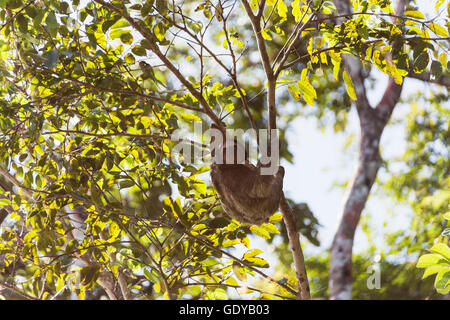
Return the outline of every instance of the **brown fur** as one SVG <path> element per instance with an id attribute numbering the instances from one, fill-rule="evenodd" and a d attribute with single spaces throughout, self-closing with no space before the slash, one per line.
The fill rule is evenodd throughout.
<path id="1" fill-rule="evenodd" d="M 271 175 L 261 175 L 260 168 L 246 162 L 245 164 L 225 163 L 224 164 L 212 163 L 211 168 L 211 176 L 212 182 L 218 192 L 223 208 L 228 215 L 240 222 L 245 223 L 259 225 L 268 221 L 269 217 L 275 213 L 279 206 L 283 186 L 284 168 L 280 166 L 275 174 Z M 222 150 L 225 159 L 225 146 Z M 236 144 L 233 148 L 237 149 Z"/>

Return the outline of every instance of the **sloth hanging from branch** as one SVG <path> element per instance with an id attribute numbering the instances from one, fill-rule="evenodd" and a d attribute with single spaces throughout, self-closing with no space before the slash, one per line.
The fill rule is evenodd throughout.
<path id="1" fill-rule="evenodd" d="M 258 162 L 257 166 L 250 164 L 245 150 L 245 146 L 236 139 L 227 135 L 217 125 L 212 124 L 210 129 L 211 137 L 210 145 L 211 155 L 211 176 L 212 182 L 217 191 L 224 210 L 231 217 L 242 223 L 257 225 L 267 222 L 270 218 L 279 208 L 283 216 L 293 257 L 298 283 L 297 298 L 302 299 L 310 299 L 310 292 L 303 254 L 296 225 L 296 219 L 284 196 L 283 189 L 284 168 L 277 165 L 279 158 L 279 141 L 275 130 L 271 130 L 270 139 L 270 145 L 268 149 L 264 139 L 258 139 L 260 150 L 263 155 Z"/>
<path id="2" fill-rule="evenodd" d="M 242 223 L 258 225 L 267 222 L 271 215 L 275 213 L 279 207 L 282 196 L 284 169 L 283 167 L 275 165 L 278 161 L 278 138 L 272 134 L 270 138 L 271 141 L 269 151 L 263 154 L 270 154 L 270 157 L 263 157 L 256 166 L 248 162 L 248 158 L 245 150 L 245 146 L 236 139 L 227 135 L 224 137 L 223 133 L 214 123 L 211 127 L 211 141 L 210 145 L 212 162 L 211 167 L 211 176 L 212 182 L 217 191 L 223 207 L 226 213 L 231 217 Z"/>

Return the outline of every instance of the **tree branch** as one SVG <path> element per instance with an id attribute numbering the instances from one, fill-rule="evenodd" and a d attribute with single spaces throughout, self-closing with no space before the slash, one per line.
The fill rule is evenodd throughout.
<path id="1" fill-rule="evenodd" d="M 334 237 L 330 252 L 330 266 L 329 279 L 330 299 L 352 299 L 352 255 L 354 236 L 362 213 L 382 162 L 379 150 L 379 142 L 384 129 L 400 97 L 402 86 L 397 84 L 392 77 L 389 77 L 388 84 L 380 101 L 374 110 L 370 105 L 367 99 L 361 71 L 361 63 L 358 58 L 350 57 L 353 59 L 343 59 L 353 81 L 357 97 L 356 106 L 360 122 L 361 137 L 360 141 L 358 165 L 355 175 L 349 184 L 345 197 L 339 225 Z M 340 14 L 350 13 L 349 0 L 334 0 Z M 398 12 L 402 11 L 408 0 L 399 0 Z"/>
<path id="2" fill-rule="evenodd" d="M 28 300 L 38 300 L 37 298 L 32 296 L 25 293 L 13 286 L 3 283 L 0 282 L 0 287 L 1 287 L 5 289 L 9 290 L 23 297 Z"/>
<path id="3" fill-rule="evenodd" d="M 276 120 L 276 98 L 275 94 L 276 90 L 276 82 L 279 71 L 275 75 L 271 65 L 264 38 L 262 36 L 260 23 L 261 15 L 254 15 L 247 0 L 241 0 L 242 3 L 250 20 L 257 41 L 258 49 L 260 53 L 261 59 L 268 83 L 267 94 L 267 98 L 269 122 L 269 130 L 277 129 Z M 292 211 L 287 202 L 283 194 L 280 203 L 280 209 L 282 212 L 288 235 L 291 246 L 298 283 L 299 289 L 296 296 L 300 299 L 310 299 L 309 287 L 303 255 L 295 222 L 295 218 Z M 294 34 L 294 38 L 298 38 L 307 22 L 303 26 L 299 26 L 299 29 Z M 287 54 L 283 58 L 283 64 L 287 57 Z"/>
<path id="4" fill-rule="evenodd" d="M 316 11 L 313 12 L 305 23 L 301 23 L 308 12 L 314 1 L 310 0 L 304 13 L 295 27 L 294 30 L 276 57 L 273 64 L 275 64 L 279 57 L 282 52 L 283 54 L 281 60 L 275 72 L 275 76 L 277 79 L 280 73 L 284 69 L 283 67 L 293 47 L 297 41 L 300 37 L 303 30 L 307 27 L 310 22 L 316 15 Z M 322 0 L 320 7 L 323 2 Z M 288 46 L 286 50 L 287 44 Z"/>
<path id="5" fill-rule="evenodd" d="M 205 99 L 198 90 L 194 88 L 192 84 L 184 77 L 178 69 L 161 51 L 158 46 L 155 42 L 153 37 L 151 33 L 137 22 L 133 18 L 128 15 L 126 15 L 119 9 L 115 6 L 102 0 L 93 0 L 102 6 L 108 9 L 117 13 L 123 18 L 138 32 L 148 41 L 152 52 L 158 57 L 161 61 L 173 74 L 188 90 L 199 102 L 202 107 L 204 111 L 218 127 L 224 130 L 225 129 L 222 122 L 212 110 L 209 105 Z"/>
<path id="6" fill-rule="evenodd" d="M 445 75 L 442 75 L 437 78 L 432 78 L 432 74 L 431 73 L 427 71 L 423 71 L 422 73 L 415 73 L 414 71 L 410 71 L 407 75 L 407 77 L 419 80 L 426 82 L 438 84 L 444 86 L 448 88 L 450 88 L 450 77 Z"/>
<path id="7" fill-rule="evenodd" d="M 296 228 L 296 219 L 294 215 L 292 210 L 287 202 L 283 192 L 280 204 L 280 210 L 282 213 L 284 222 L 286 226 L 287 231 L 295 266 L 296 274 L 298 283 L 298 287 L 297 298 L 303 300 L 307 300 L 311 299 L 307 273 L 305 266 L 304 258 L 299 238 L 299 235 Z"/>
<path id="8" fill-rule="evenodd" d="M 256 38 L 258 48 L 261 58 L 261 60 L 268 84 L 267 97 L 269 125 L 269 129 L 276 129 L 276 109 L 275 100 L 276 78 L 272 69 L 269 56 L 267 50 L 264 39 L 261 32 L 260 17 L 254 15 L 250 6 L 247 0 L 241 0 L 242 3 L 247 14 L 249 18 Z"/>
<path id="9" fill-rule="evenodd" d="M 28 197 L 26 198 L 32 199 L 32 192 L 29 190 L 32 190 L 24 186 L 12 175 L 4 168 L 0 166 L 0 174 L 4 176 L 4 178 L 11 182 L 12 184 L 21 189 L 23 193 Z"/>

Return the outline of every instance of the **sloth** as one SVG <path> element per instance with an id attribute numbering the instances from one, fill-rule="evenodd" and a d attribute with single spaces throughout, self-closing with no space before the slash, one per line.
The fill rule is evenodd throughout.
<path id="1" fill-rule="evenodd" d="M 279 166 L 274 174 L 270 175 L 265 175 L 261 174 L 262 165 L 259 162 L 257 166 L 250 164 L 246 158 L 243 162 L 237 161 L 237 152 L 242 146 L 235 139 L 234 141 L 217 144 L 216 149 L 212 149 L 211 179 L 213 184 L 216 189 L 223 208 L 226 214 L 241 223 L 259 225 L 268 221 L 270 216 L 274 214 L 278 208 L 282 193 L 284 173 L 284 168 Z M 226 157 L 226 152 L 227 148 L 234 148 L 234 158 L 231 162 Z M 215 154 L 216 151 L 221 152 L 223 157 L 224 161 L 216 161 Z M 215 141 L 212 137 L 211 144 Z M 217 128 L 214 124 L 211 128 Z"/>

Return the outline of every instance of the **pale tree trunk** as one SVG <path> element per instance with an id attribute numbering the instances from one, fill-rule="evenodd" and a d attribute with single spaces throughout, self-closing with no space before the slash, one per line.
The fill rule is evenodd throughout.
<path id="1" fill-rule="evenodd" d="M 352 254 L 354 235 L 360 219 L 361 214 L 375 180 L 382 161 L 379 151 L 379 145 L 381 136 L 384 128 L 400 96 L 401 90 L 401 86 L 396 84 L 390 78 L 384 97 L 374 110 L 368 106 L 367 112 L 359 112 L 361 135 L 359 150 L 359 158 L 356 172 L 349 186 L 348 192 L 345 197 L 341 215 L 341 219 L 333 241 L 331 249 L 329 282 L 330 294 L 330 299 L 351 299 L 352 269 Z"/>
<path id="2" fill-rule="evenodd" d="M 359 149 L 359 159 L 355 175 L 349 185 L 348 191 L 344 199 L 344 204 L 340 216 L 339 224 L 332 243 L 330 255 L 330 270 L 329 279 L 330 299 L 352 299 L 352 252 L 355 232 L 370 192 L 375 180 L 382 161 L 379 151 L 379 145 L 382 133 L 400 97 L 402 86 L 395 83 L 393 79 L 389 78 L 383 97 L 375 108 L 371 107 L 368 101 L 363 77 L 361 71 L 363 67 L 357 58 L 346 56 L 343 60 L 345 68 L 351 77 L 354 84 L 357 99 L 356 106 L 360 123 L 361 135 Z M 351 12 L 348 0 L 334 0 L 340 14 L 346 14 Z M 401 0 L 398 5 L 397 13 L 402 13 L 406 0 Z"/>

